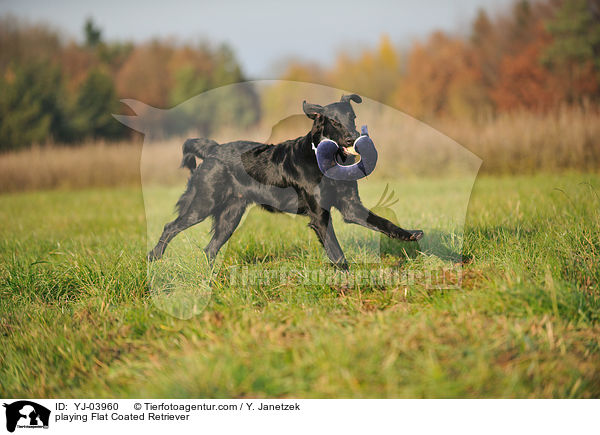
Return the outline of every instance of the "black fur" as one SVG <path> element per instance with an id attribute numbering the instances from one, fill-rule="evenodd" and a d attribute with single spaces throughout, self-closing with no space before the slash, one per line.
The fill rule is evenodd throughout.
<path id="1" fill-rule="evenodd" d="M 314 230 L 333 264 L 345 270 L 349 268 L 335 235 L 331 220 L 330 211 L 333 206 L 340 211 L 346 222 L 358 224 L 380 232 L 392 238 L 411 241 L 419 240 L 423 235 L 421 230 L 407 231 L 389 221 L 370 212 L 361 204 L 356 181 L 337 181 L 324 177 L 317 165 L 313 144 L 318 144 L 324 136 L 340 144 L 342 160 L 346 158 L 344 148 L 352 145 L 359 134 L 356 130 L 355 113 L 349 101 L 362 102 L 357 94 L 342 96 L 341 101 L 324 106 L 303 102 L 303 109 L 306 115 L 313 120 L 313 125 L 308 135 L 274 145 L 269 145 L 256 142 L 241 141 L 219 144 L 212 140 L 203 138 L 187 140 L 184 144 L 182 167 L 190 168 L 191 174 L 187 188 L 177 204 L 179 215 L 175 220 L 167 224 L 156 246 L 148 255 L 149 261 L 161 258 L 168 244 L 178 233 L 210 216 L 213 217 L 213 236 L 204 251 L 211 262 L 236 229 L 247 207 L 254 202 L 273 212 L 286 212 L 305 215 L 310 219 L 309 226 Z M 200 166 L 196 168 L 196 158 L 202 159 Z"/>

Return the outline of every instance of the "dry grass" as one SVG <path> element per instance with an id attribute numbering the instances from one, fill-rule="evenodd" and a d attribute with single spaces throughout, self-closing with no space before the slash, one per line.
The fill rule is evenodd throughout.
<path id="1" fill-rule="evenodd" d="M 78 188 L 96 186 L 105 186 L 126 185 L 140 182 L 140 172 L 139 165 L 142 145 L 138 142 L 110 144 L 104 142 L 88 143 L 76 147 L 54 146 L 34 147 L 28 150 L 7 153 L 0 155 L 0 191 L 5 192 L 44 189 L 67 188 Z"/>
<path id="2" fill-rule="evenodd" d="M 574 109 L 563 109 L 556 113 L 541 115 L 526 112 L 500 115 L 485 122 L 475 123 L 446 120 L 432 123 L 433 126 L 468 148 L 484 160 L 481 172 L 499 174 L 532 173 L 538 171 L 553 172 L 570 169 L 585 171 L 596 171 L 600 166 L 600 113 L 594 110 Z"/>
<path id="3" fill-rule="evenodd" d="M 438 132 L 409 117 L 405 117 L 401 123 L 375 114 L 362 113 L 368 120 L 381 154 L 388 158 L 379 161 L 378 174 L 384 176 L 400 167 L 408 174 L 435 175 L 441 165 L 447 165 L 451 158 L 452 145 L 445 134 L 483 159 L 482 173 L 505 174 L 544 172 L 558 172 L 566 170 L 595 171 L 600 167 L 600 114 L 592 110 L 566 109 L 553 114 L 541 115 L 526 113 L 505 114 L 484 122 L 437 120 L 430 123 Z M 142 154 L 142 140 L 137 138 L 127 143 L 109 144 L 104 142 L 84 144 L 78 147 L 48 146 L 0 155 L 0 192 L 8 192 L 43 189 L 140 184 L 140 158 Z M 162 182 L 180 181 L 188 174 L 179 168 L 183 138 L 171 140 L 144 147 L 144 180 L 159 174 Z M 270 133 L 273 141 L 296 137 L 306 131 L 305 125 L 297 119 L 278 127 Z M 257 126 L 257 128 L 244 134 L 244 138 L 264 140 L 269 136 L 270 126 Z M 231 132 L 222 132 L 214 137 L 218 140 L 240 138 Z M 393 168 L 386 165 L 386 161 L 394 161 Z"/>

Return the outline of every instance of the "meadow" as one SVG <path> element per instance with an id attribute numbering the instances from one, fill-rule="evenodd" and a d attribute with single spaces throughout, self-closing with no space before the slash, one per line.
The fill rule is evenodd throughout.
<path id="1" fill-rule="evenodd" d="M 292 60 L 307 58 L 281 38 L 277 42 L 285 55 L 268 80 L 253 81 L 229 45 L 198 35 L 151 30 L 147 42 L 119 40 L 96 25 L 91 14 L 79 39 L 51 23 L 31 23 L 5 13 L 0 19 L 0 395 L 4 397 L 111 397 L 482 398 L 600 398 L 600 80 L 598 15 L 586 0 L 516 1 L 502 9 L 481 10 L 455 32 L 437 31 L 397 45 L 395 28 L 378 27 L 380 43 L 339 44 L 330 66 Z M 184 187 L 188 173 L 180 168 L 182 140 L 202 135 L 223 142 L 241 138 L 273 143 L 307 134 L 312 123 L 302 112 L 302 101 L 321 105 L 340 100 L 344 88 L 363 95 L 363 103 L 354 105 L 358 126 L 367 125 L 379 152 L 377 171 L 359 183 L 364 204 L 409 229 L 424 229 L 426 236 L 418 245 L 392 242 L 333 216 L 337 234 L 352 268 L 348 274 L 332 269 L 305 218 L 271 214 L 252 208 L 220 256 L 212 279 L 206 280 L 202 252 L 211 224 L 206 221 L 174 239 L 164 259 L 149 266 L 145 260 Z M 381 269 L 401 277 L 376 279 Z"/>
<path id="2" fill-rule="evenodd" d="M 355 282 L 318 286 L 304 283 L 299 275 L 308 266 L 329 270 L 317 239 L 306 227 L 306 220 L 252 210 L 222 256 L 222 265 L 209 300 L 200 314 L 188 320 L 176 319 L 157 308 L 149 291 L 145 255 L 147 249 L 145 211 L 140 186 L 4 193 L 0 198 L 0 390 L 5 397 L 427 397 L 573 397 L 600 397 L 600 175 L 569 171 L 560 175 L 479 176 L 469 202 L 464 235 L 462 287 L 451 289 L 433 289 L 416 282 L 406 285 Z M 289 268 L 301 271 L 285 280 L 240 283 L 231 273 L 232 268 L 258 267 L 265 269 Z M 445 181 L 433 178 L 424 183 L 408 180 L 399 200 L 407 203 L 448 188 Z M 424 270 L 432 263 L 427 253 L 401 251 L 385 260 L 398 269 Z M 337 223 L 340 238 L 354 227 Z M 353 265 L 353 274 L 363 266 Z"/>

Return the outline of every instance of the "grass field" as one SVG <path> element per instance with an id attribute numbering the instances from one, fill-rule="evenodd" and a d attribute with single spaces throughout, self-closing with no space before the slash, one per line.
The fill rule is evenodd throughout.
<path id="1" fill-rule="evenodd" d="M 600 397 L 600 176 L 574 173 L 560 176 L 483 177 L 477 180 L 469 206 L 464 239 L 464 275 L 462 289 L 432 290 L 417 283 L 409 286 L 351 285 L 314 286 L 293 280 L 240 286 L 225 272 L 234 265 L 267 268 L 325 266 L 322 251 L 304 220 L 252 211 L 245 227 L 266 229 L 236 233 L 223 257 L 223 267 L 204 312 L 190 320 L 179 320 L 157 309 L 148 291 L 146 272 L 146 225 L 141 190 L 132 188 L 17 193 L 0 195 L 0 390 L 2 397 L 526 397 Z M 430 180 L 426 189 L 410 188 L 399 197 L 406 202 L 446 187 L 443 181 Z M 430 259 L 418 253 L 393 264 L 400 268 L 426 268 Z"/>

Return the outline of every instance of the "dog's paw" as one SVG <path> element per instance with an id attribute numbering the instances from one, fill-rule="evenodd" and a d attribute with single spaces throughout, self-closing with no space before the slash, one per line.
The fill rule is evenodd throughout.
<path id="1" fill-rule="evenodd" d="M 398 239 L 404 241 L 416 241 L 420 240 L 423 236 L 424 235 L 423 231 L 419 230 L 402 230 L 402 231 L 392 236 L 393 238 Z"/>
<path id="2" fill-rule="evenodd" d="M 343 272 L 349 272 L 349 267 L 348 263 L 344 260 L 343 261 L 335 262 L 332 263 L 333 266 L 337 269 Z"/>
<path id="3" fill-rule="evenodd" d="M 411 235 L 409 240 L 412 241 L 417 241 L 421 240 L 424 235 L 424 234 L 422 230 L 410 230 L 408 231 Z"/>
<path id="4" fill-rule="evenodd" d="M 158 254 L 153 250 L 147 254 L 147 260 L 148 262 L 152 262 L 156 260 L 160 260 L 162 257 L 163 256 Z"/>

